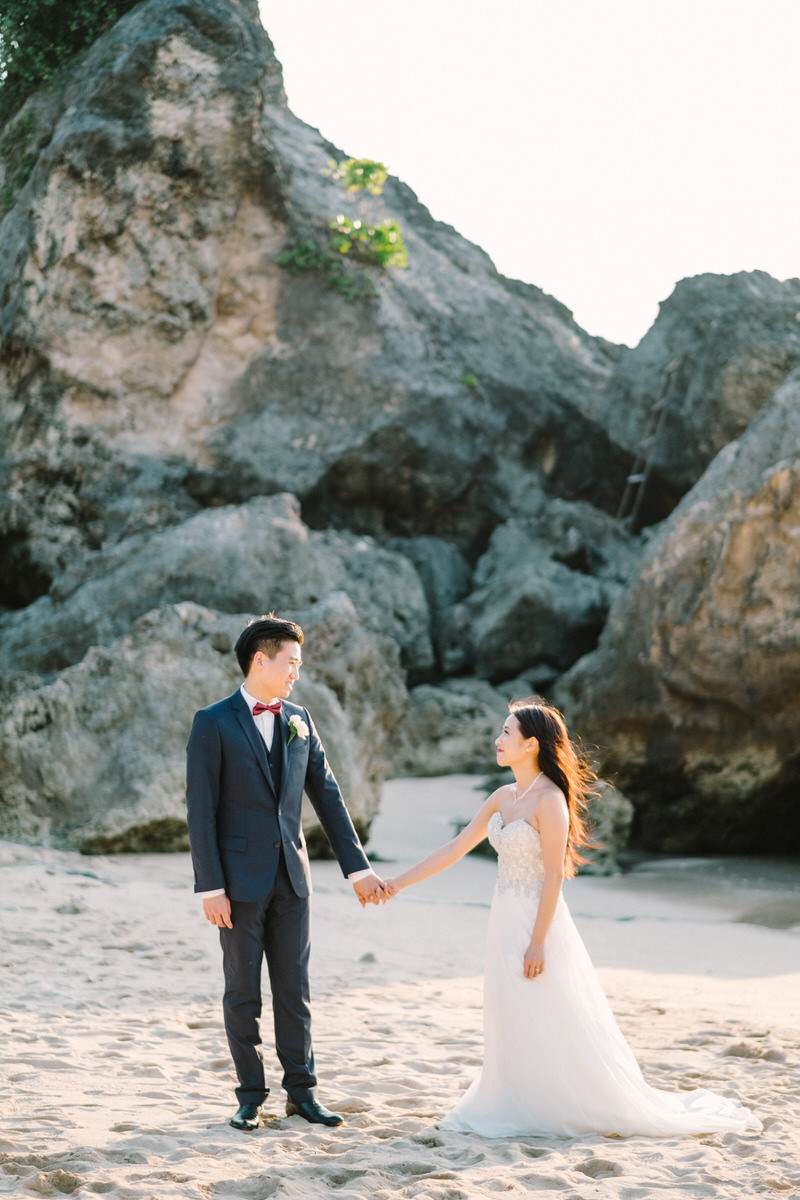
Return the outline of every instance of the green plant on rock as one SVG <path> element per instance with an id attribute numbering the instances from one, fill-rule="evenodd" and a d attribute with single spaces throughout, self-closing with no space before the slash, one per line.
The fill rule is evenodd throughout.
<path id="1" fill-rule="evenodd" d="M 407 266 L 407 253 L 400 229 L 395 221 L 389 220 L 379 224 L 365 223 L 358 219 L 354 220 L 340 214 L 330 225 L 332 246 L 339 254 L 346 255 L 352 250 L 355 256 L 362 261 L 385 267 L 395 266 L 403 268 Z"/>
<path id="2" fill-rule="evenodd" d="M 376 196 L 381 194 L 387 177 L 387 171 L 383 163 L 367 159 L 357 159 L 351 158 L 337 163 L 331 160 L 325 173 L 335 180 L 343 182 L 347 189 L 348 193 L 356 193 L 364 189 Z"/>
<path id="3" fill-rule="evenodd" d="M 297 276 L 307 273 L 317 273 L 324 274 L 337 263 L 332 254 L 319 248 L 313 241 L 307 240 L 297 243 L 279 255 L 276 260 L 278 264 L 288 270 L 290 274 Z"/>
<path id="4" fill-rule="evenodd" d="M 393 220 L 377 222 L 341 213 L 326 229 L 326 243 L 324 247 L 311 240 L 299 241 L 276 257 L 277 263 L 294 275 L 313 273 L 323 277 L 328 287 L 341 293 L 350 301 L 375 295 L 375 289 L 369 279 L 358 273 L 348 264 L 355 263 L 376 266 L 382 269 L 393 267 L 406 268 L 408 261 L 407 252 L 399 225 Z M 331 161 L 324 173 L 345 185 L 349 194 L 365 190 L 375 197 L 381 194 L 387 175 L 384 164 L 371 160 L 351 158 L 338 163 Z"/>
<path id="5" fill-rule="evenodd" d="M 41 86 L 49 83 L 87 47 L 116 22 L 121 15 L 133 7 L 137 0 L 4 0 L 0 13 L 0 123 L 4 123 L 19 108 L 30 93 Z"/>
<path id="6" fill-rule="evenodd" d="M 357 275 L 346 267 L 340 256 L 321 248 L 314 241 L 306 240 L 294 244 L 277 256 L 276 262 L 294 276 L 313 274 L 321 276 L 330 290 L 338 291 L 347 300 L 351 302 L 374 295 L 375 291 L 369 279 Z"/>

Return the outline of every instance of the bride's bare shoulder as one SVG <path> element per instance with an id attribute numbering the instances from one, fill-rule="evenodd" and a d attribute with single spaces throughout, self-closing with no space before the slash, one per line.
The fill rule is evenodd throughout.
<path id="1" fill-rule="evenodd" d="M 486 815 L 490 816 L 493 812 L 498 811 L 514 797 L 514 790 L 513 785 L 502 785 L 490 794 L 482 807 Z"/>
<path id="2" fill-rule="evenodd" d="M 568 806 L 563 791 L 552 781 L 548 780 L 542 789 L 536 803 L 536 810 L 550 817 L 563 815 L 568 813 Z"/>

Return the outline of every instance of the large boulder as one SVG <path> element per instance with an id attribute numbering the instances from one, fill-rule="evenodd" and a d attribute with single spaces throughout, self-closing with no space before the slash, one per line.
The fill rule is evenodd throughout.
<path id="1" fill-rule="evenodd" d="M 278 268 L 264 265 L 284 241 L 282 191 L 259 117 L 263 103 L 283 104 L 281 73 L 265 33 L 247 10 L 226 0 L 152 0 L 138 5 L 94 45 L 62 90 L 35 95 L 14 122 L 34 122 L 36 145 L 44 142 L 26 183 L 0 225 L 0 410 L 4 481 L 0 526 L 11 562 L 29 568 L 30 587 L 0 598 L 0 603 L 24 603 L 78 555 L 132 532 L 152 530 L 181 519 L 198 509 L 184 486 L 188 462 L 196 463 L 209 427 L 227 419 L 225 402 L 232 382 L 274 332 Z"/>
<path id="2" fill-rule="evenodd" d="M 304 608 L 336 591 L 346 591 L 366 622 L 375 629 L 391 636 L 400 648 L 405 667 L 422 677 L 432 666 L 428 605 L 418 577 L 407 556 L 375 546 L 370 538 L 345 533 L 311 531 L 303 524 L 295 497 L 282 495 L 254 499 L 247 504 L 207 510 L 155 534 L 136 535 L 79 559 L 59 577 L 47 594 L 25 609 L 0 617 L 0 635 L 5 665 L 3 688 L 27 679 L 31 672 L 46 678 L 81 659 L 91 645 L 105 644 L 122 636 L 139 616 L 152 609 L 185 600 L 233 613 Z"/>
<path id="3" fill-rule="evenodd" d="M 472 666 L 477 675 L 495 684 L 521 675 L 530 678 L 537 688 L 543 688 L 596 645 L 609 608 L 638 560 L 639 545 L 616 520 L 586 504 L 557 501 L 543 502 L 538 515 L 527 519 L 512 519 L 497 528 L 475 570 L 471 595 L 454 608 L 445 634 L 443 661 L 446 671 L 455 674 Z"/>
<path id="4" fill-rule="evenodd" d="M 97 852 L 186 848 L 184 748 L 195 710 L 231 693 L 242 681 L 232 646 L 248 617 L 214 612 L 189 602 L 149 612 L 134 623 L 130 633 L 107 646 L 91 648 L 82 661 L 62 672 L 54 682 L 21 692 L 8 706 L 0 730 L 0 826 L 3 835 Z M 365 835 L 377 810 L 386 745 L 405 712 L 406 694 L 395 644 L 362 624 L 349 599 L 340 593 L 304 612 L 293 613 L 306 632 L 304 676 L 293 698 L 311 709 L 350 811 Z M 304 824 L 312 833 L 316 818 L 309 810 Z"/>
<path id="5" fill-rule="evenodd" d="M 581 854 L 585 860 L 578 869 L 581 874 L 605 876 L 621 873 L 620 859 L 627 847 L 634 815 L 634 806 L 630 800 L 606 780 L 600 780 L 593 786 L 593 796 L 588 806 L 588 823 L 592 845 L 582 848 Z"/>
<path id="6" fill-rule="evenodd" d="M 288 490 L 301 498 L 308 523 L 320 528 L 335 524 L 377 536 L 440 536 L 474 556 L 504 516 L 524 512 L 536 486 L 615 507 L 630 460 L 580 408 L 582 396 L 606 381 L 618 351 L 578 328 L 567 309 L 538 289 L 502 278 L 484 253 L 430 215 L 404 184 L 389 178 L 382 198 L 349 198 L 325 169 L 338 151 L 288 111 L 270 40 L 247 9 L 229 0 L 144 0 L 97 42 L 61 93 L 32 98 L 21 117 L 37 126 L 32 174 L 2 222 L 0 265 L 0 428 L 1 438 L 0 551 L 0 606 L 24 607 L 76 560 L 121 539 L 182 522 L 202 507 L 243 503 L 255 496 Z M 410 255 L 407 271 L 353 266 L 362 297 L 349 303 L 316 272 L 293 274 L 276 259 L 305 239 L 325 244 L 328 222 L 349 204 L 355 216 L 399 220 Z"/>
<path id="7" fill-rule="evenodd" d="M 415 538 L 393 538 L 387 544 L 387 548 L 406 555 L 415 566 L 424 590 L 430 615 L 431 638 L 436 655 L 437 668 L 441 669 L 446 643 L 447 629 L 453 607 L 469 594 L 473 573 L 470 565 L 455 545 L 438 538 L 423 535 Z"/>
<path id="8" fill-rule="evenodd" d="M 614 441 L 650 462 L 650 475 L 641 498 L 640 525 L 667 517 L 681 496 L 695 484 L 717 453 L 726 445 L 742 435 L 757 413 L 800 361 L 800 278 L 780 282 L 764 272 L 758 271 L 727 276 L 707 274 L 680 281 L 671 296 L 661 304 L 656 321 L 637 347 L 619 358 L 607 387 L 586 394 L 584 410 L 602 423 Z M 636 498 L 635 490 L 630 496 L 625 515 L 630 515 Z"/>
<path id="9" fill-rule="evenodd" d="M 391 776 L 431 776 L 477 772 L 489 772 L 496 769 L 494 743 L 508 712 L 508 696 L 483 680 L 472 678 L 449 679 L 438 686 L 424 684 L 410 690 L 407 715 L 388 748 L 387 774 Z M 517 694 L 524 695 L 531 688 L 522 686 Z"/>
<path id="10" fill-rule="evenodd" d="M 637 805 L 636 838 L 644 847 L 671 852 L 792 852 L 800 847 L 796 810 L 800 773 L 797 733 L 800 721 L 800 376 L 796 373 L 778 391 L 741 438 L 724 449 L 649 545 L 634 580 L 612 610 L 597 650 L 577 664 L 562 680 L 556 695 L 578 733 L 599 747 L 600 769 L 613 778 Z"/>

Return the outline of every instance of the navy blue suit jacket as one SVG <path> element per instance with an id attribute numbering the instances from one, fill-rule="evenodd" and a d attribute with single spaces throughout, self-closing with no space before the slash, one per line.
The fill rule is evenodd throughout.
<path id="1" fill-rule="evenodd" d="M 275 735 L 282 738 L 283 759 L 280 795 L 276 792 L 264 743 L 244 698 L 239 692 L 196 713 L 187 749 L 187 814 L 197 893 L 224 888 L 231 901 L 264 901 L 273 887 L 282 851 L 295 894 L 302 897 L 310 896 L 311 884 L 307 852 L 301 826 L 302 795 L 306 791 L 345 875 L 369 866 L 309 713 L 300 706 L 284 701 L 275 723 Z M 309 735 L 289 737 L 289 720 L 295 714 L 306 724 Z"/>

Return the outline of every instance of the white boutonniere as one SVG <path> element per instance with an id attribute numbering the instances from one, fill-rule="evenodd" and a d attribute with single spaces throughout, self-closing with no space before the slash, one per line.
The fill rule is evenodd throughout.
<path id="1" fill-rule="evenodd" d="M 308 736 L 309 730 L 307 725 L 298 714 L 293 714 L 289 720 L 289 733 L 287 742 L 287 746 L 292 742 L 295 737 L 305 740 Z"/>

